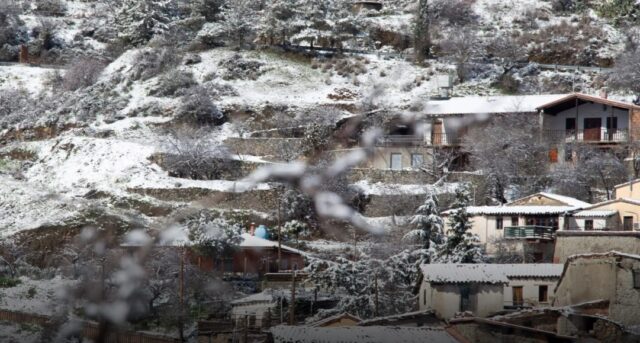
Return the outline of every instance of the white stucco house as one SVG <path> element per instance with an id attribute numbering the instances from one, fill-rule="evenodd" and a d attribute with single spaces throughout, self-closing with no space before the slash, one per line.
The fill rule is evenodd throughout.
<path id="1" fill-rule="evenodd" d="M 534 262 L 552 261 L 553 247 L 553 242 L 556 231 L 567 229 L 570 222 L 570 214 L 593 205 L 570 197 L 552 193 L 540 192 L 521 198 L 500 206 L 467 206 L 467 212 L 471 215 L 472 233 L 477 235 L 489 254 L 495 253 L 499 244 L 509 243 L 510 248 L 517 252 L 527 252 L 527 260 Z M 452 210 L 442 212 L 444 217 L 448 217 L 453 211 Z M 444 221 L 448 227 L 448 220 Z"/>
<path id="2" fill-rule="evenodd" d="M 486 317 L 506 309 L 547 306 L 552 302 L 555 287 L 561 275 L 563 266 L 559 264 L 422 264 L 418 292 L 419 310 L 433 309 L 438 317 L 448 319 L 461 312 L 469 312 L 478 317 Z"/>

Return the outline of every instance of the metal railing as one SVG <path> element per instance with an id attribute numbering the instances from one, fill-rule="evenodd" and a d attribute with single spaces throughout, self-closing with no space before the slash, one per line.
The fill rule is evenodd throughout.
<path id="1" fill-rule="evenodd" d="M 539 239 L 552 240 L 555 236 L 555 232 L 554 228 L 546 226 L 526 225 L 528 226 L 512 226 L 504 228 L 504 237 L 507 239 Z"/>
<path id="2" fill-rule="evenodd" d="M 630 138 L 630 132 L 626 129 L 616 129 L 597 128 L 593 129 L 558 130 L 543 130 L 543 136 L 555 142 L 564 142 L 568 143 L 573 142 L 604 143 L 611 142 L 609 143 L 627 142 Z"/>
<path id="3" fill-rule="evenodd" d="M 450 146 L 459 145 L 461 141 L 458 136 L 450 135 L 443 133 L 432 133 L 426 137 L 415 135 L 387 135 L 382 137 L 377 140 L 376 145 L 381 146 Z"/>

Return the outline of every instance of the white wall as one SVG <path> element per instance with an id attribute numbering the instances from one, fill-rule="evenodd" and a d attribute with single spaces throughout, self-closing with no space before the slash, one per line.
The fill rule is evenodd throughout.
<path id="1" fill-rule="evenodd" d="M 584 129 L 584 118 L 601 118 L 602 128 L 606 128 L 606 118 L 611 117 L 611 107 L 607 106 L 604 110 L 602 104 L 583 104 L 578 107 L 578 112 L 577 129 L 581 130 Z M 545 129 L 554 130 L 566 130 L 566 118 L 576 118 L 576 113 L 575 108 L 571 108 L 554 115 L 545 114 L 543 118 Z M 629 117 L 628 110 L 616 109 L 614 107 L 613 116 L 618 118 L 617 121 L 617 125 L 618 129 L 627 129 L 629 126 Z"/>
<path id="2" fill-rule="evenodd" d="M 504 289 L 503 296 L 503 302 L 504 306 L 509 306 L 513 305 L 513 294 L 512 287 L 517 286 L 523 286 L 523 296 L 525 305 L 536 306 L 549 306 L 553 300 L 554 292 L 558 279 L 552 279 L 542 278 L 538 279 L 520 278 L 513 278 Z M 539 286 L 546 285 L 548 290 L 548 301 L 545 303 L 539 303 Z"/>

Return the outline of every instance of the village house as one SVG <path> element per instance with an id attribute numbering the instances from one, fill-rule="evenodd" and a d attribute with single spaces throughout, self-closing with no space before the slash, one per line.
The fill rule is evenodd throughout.
<path id="1" fill-rule="evenodd" d="M 636 254 L 640 255 L 640 232 L 634 231 L 590 231 L 575 230 L 571 231 L 557 231 L 553 263 L 564 263 L 572 256 L 587 253 L 605 253 L 611 251 L 617 251 L 632 254 Z"/>
<path id="2" fill-rule="evenodd" d="M 385 128 L 385 135 L 377 141 L 375 155 L 367 167 L 378 169 L 389 169 L 393 170 L 414 169 L 421 167 L 433 153 L 433 149 L 450 150 L 459 149 L 462 139 L 468 127 L 481 124 L 488 121 L 493 114 L 514 114 L 538 116 L 538 108 L 545 104 L 563 98 L 567 95 L 556 94 L 554 95 L 493 96 L 485 96 L 455 97 L 430 100 L 425 107 L 424 114 L 425 120 L 417 128 L 396 122 Z"/>
<path id="3" fill-rule="evenodd" d="M 554 306 L 567 306 L 595 302 L 605 302 L 607 306 L 602 306 L 591 314 L 607 318 L 626 327 L 637 327 L 640 323 L 640 270 L 640 255 L 629 254 L 617 252 L 609 252 L 607 253 L 594 253 L 570 256 L 564 264 L 562 275 L 555 290 Z M 570 332 L 575 330 L 570 321 L 563 323 L 564 327 L 561 331 Z M 589 277 L 585 282 L 585 276 Z"/>
<path id="4" fill-rule="evenodd" d="M 567 229 L 570 221 L 569 216 L 572 212 L 589 207 L 591 204 L 570 197 L 549 193 L 541 192 L 521 198 L 500 206 L 468 206 L 467 211 L 471 217 L 471 233 L 477 235 L 484 246 L 488 254 L 495 254 L 500 246 L 507 246 L 511 252 L 523 254 L 528 262 L 550 262 L 553 256 L 555 232 Z M 442 212 L 446 219 L 452 210 Z"/>
<path id="5" fill-rule="evenodd" d="M 631 231 L 638 230 L 640 211 L 640 199 L 622 198 L 618 198 L 602 202 L 586 208 L 573 214 L 569 221 L 568 230 L 578 230 L 591 231 L 595 230 L 606 231 Z"/>
<path id="6" fill-rule="evenodd" d="M 419 309 L 424 310 L 433 309 L 438 317 L 446 319 L 454 317 L 457 313 L 470 312 L 477 317 L 485 317 L 505 310 L 526 307 L 549 306 L 554 296 L 553 291 L 562 271 L 562 265 L 556 264 L 422 264 L 421 269 L 422 274 L 419 283 L 418 295 Z"/>
<path id="7" fill-rule="evenodd" d="M 599 148 L 604 149 L 627 143 L 640 137 L 640 106 L 630 103 L 608 99 L 604 93 L 601 97 L 577 93 L 573 93 L 547 103 L 537 108 L 541 116 L 543 138 L 555 144 L 551 155 L 555 155 L 558 161 L 570 161 L 575 159 L 575 148 L 574 144 L 579 143 L 597 144 Z"/>

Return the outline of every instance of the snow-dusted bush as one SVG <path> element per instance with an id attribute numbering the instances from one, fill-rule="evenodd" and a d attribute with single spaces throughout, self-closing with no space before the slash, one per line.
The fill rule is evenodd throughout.
<path id="1" fill-rule="evenodd" d="M 175 69 L 160 76 L 156 86 L 150 90 L 149 94 L 153 96 L 167 96 L 169 97 L 182 95 L 189 91 L 187 90 L 197 84 L 197 83 L 194 79 L 192 72 Z"/>
<path id="2" fill-rule="evenodd" d="M 58 24 L 52 20 L 40 20 L 39 25 L 33 28 L 31 34 L 36 39 L 32 39 L 29 43 L 28 46 L 30 54 L 44 56 L 49 51 L 63 46 L 62 41 L 57 37 L 58 29 Z"/>
<path id="3" fill-rule="evenodd" d="M 240 54 L 235 54 L 235 55 L 219 62 L 218 66 L 226 68 L 221 77 L 225 80 L 257 80 L 264 71 L 262 68 L 265 64 L 262 62 L 255 60 L 244 59 Z"/>
<path id="4" fill-rule="evenodd" d="M 67 10 L 66 2 L 59 0 L 36 0 L 34 5 L 34 13 L 45 16 L 64 16 Z"/>
<path id="5" fill-rule="evenodd" d="M 637 94 L 640 94 L 640 48 L 636 48 L 636 51 L 628 51 L 624 53 L 616 59 L 614 67 L 608 74 L 609 79 L 608 82 L 610 86 L 619 89 L 629 90 Z"/>
<path id="6" fill-rule="evenodd" d="M 201 256 L 215 257 L 227 254 L 239 245 L 242 241 L 241 233 L 242 229 L 239 225 L 230 223 L 222 218 L 208 218 L 203 211 L 199 216 L 185 221 L 189 231 L 189 239 L 192 243 L 191 248 L 198 252 Z"/>
<path id="7" fill-rule="evenodd" d="M 200 86 L 196 86 L 189 89 L 186 95 L 182 97 L 182 102 L 179 108 L 176 120 L 197 127 L 205 125 L 219 125 L 224 123 L 225 119 L 224 115 L 212 101 L 210 96 L 206 89 Z"/>
<path id="8" fill-rule="evenodd" d="M 232 86 L 228 84 L 225 84 L 212 81 L 207 81 L 202 85 L 207 91 L 213 99 L 219 99 L 223 97 L 230 96 L 239 96 L 239 92 Z"/>
<path id="9" fill-rule="evenodd" d="M 196 129 L 183 127 L 170 133 L 167 137 L 166 146 L 170 153 L 165 157 L 164 164 L 172 176 L 185 178 L 210 180 L 219 178 L 221 169 L 226 169 L 226 165 L 229 161 L 228 157 L 228 153 L 225 148 L 203 138 L 207 136 L 207 129 Z"/>
<path id="10" fill-rule="evenodd" d="M 22 26 L 22 22 L 18 16 L 0 12 L 0 47 L 9 46 L 6 48 L 8 51 L 10 46 L 15 46 L 19 44 L 27 39 L 25 30 Z"/>
<path id="11" fill-rule="evenodd" d="M 70 91 L 74 91 L 78 89 L 85 88 L 94 84 L 97 82 L 98 78 L 105 67 L 105 64 L 101 61 L 93 58 L 85 57 L 81 57 L 73 61 L 65 72 L 61 80 L 61 85 L 63 89 Z"/>
<path id="12" fill-rule="evenodd" d="M 173 68 L 179 64 L 180 58 L 175 51 L 167 48 L 150 48 L 146 49 L 143 49 L 136 53 L 133 59 L 134 63 L 129 76 L 134 80 L 146 80 L 156 76 Z"/>
<path id="13" fill-rule="evenodd" d="M 204 17 L 206 21 L 210 22 L 218 20 L 223 6 L 225 2 L 224 0 L 196 0 L 192 2 L 192 10 L 194 14 L 199 15 Z"/>
<path id="14" fill-rule="evenodd" d="M 224 6 L 222 6 L 220 15 L 223 19 L 221 23 L 224 32 L 229 42 L 234 45 L 243 46 L 248 42 L 254 41 L 253 40 L 255 28 L 255 23 L 257 20 L 256 2 L 253 0 L 226 0 Z"/>

